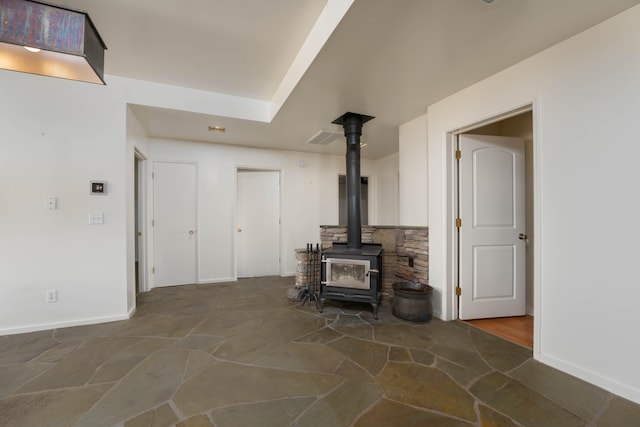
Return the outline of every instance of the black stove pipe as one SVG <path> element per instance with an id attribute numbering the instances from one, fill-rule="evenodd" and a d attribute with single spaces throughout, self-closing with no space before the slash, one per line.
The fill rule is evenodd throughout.
<path id="1" fill-rule="evenodd" d="M 347 248 L 352 249 L 362 249 L 361 232 L 361 201 L 360 142 L 360 138 L 363 124 L 375 117 L 348 112 L 332 122 L 343 126 L 347 144 L 346 157 L 346 182 L 347 204 Z"/>

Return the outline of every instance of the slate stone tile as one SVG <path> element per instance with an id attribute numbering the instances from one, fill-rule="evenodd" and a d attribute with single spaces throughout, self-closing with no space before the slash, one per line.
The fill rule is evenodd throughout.
<path id="1" fill-rule="evenodd" d="M 359 426 L 482 426 L 577 425 L 588 422 L 590 426 L 640 425 L 639 406 L 530 360 L 530 351 L 482 332 L 460 321 L 446 322 L 435 319 L 426 324 L 415 324 L 391 316 L 391 303 L 379 306 L 380 320 L 374 321 L 370 305 L 328 301 L 323 314 L 318 313 L 314 304 L 291 303 L 285 297 L 291 278 L 272 277 L 243 279 L 236 283 L 160 288 L 139 295 L 140 304 L 133 321 L 69 328 L 0 338 L 0 425 L 17 426 L 168 426 L 200 422 L 218 427 L 242 425 L 283 426 L 296 422 L 310 426 L 329 423 Z M 351 400 L 360 411 L 341 407 Z M 221 356 L 232 358 L 240 363 L 224 362 Z M 339 413 L 329 414 L 335 408 Z"/>
<path id="2" fill-rule="evenodd" d="M 349 426 L 359 414 L 378 400 L 383 393 L 378 386 L 370 383 L 347 380 L 335 390 L 315 403 L 292 424 L 294 426 L 333 426 L 331 427 Z"/>
<path id="3" fill-rule="evenodd" d="M 545 398 L 534 391 L 513 380 L 509 380 L 504 386 L 496 390 L 484 403 L 504 414 L 516 421 L 524 425 L 534 427 L 538 426 L 542 427 L 559 426 L 563 427 L 582 426 L 586 425 L 586 421 L 571 413 L 565 409 Z"/>
<path id="4" fill-rule="evenodd" d="M 415 362 L 423 365 L 430 366 L 434 364 L 435 360 L 435 355 L 432 353 L 427 351 L 415 349 L 410 349 L 410 353 L 412 357 Z"/>
<path id="5" fill-rule="evenodd" d="M 155 415 L 155 410 L 150 410 L 133 418 L 129 420 L 124 423 L 123 427 L 152 427 Z M 177 417 L 176 420 L 177 422 Z"/>
<path id="6" fill-rule="evenodd" d="M 188 379 L 200 371 L 214 364 L 218 363 L 218 360 L 212 356 L 206 353 L 199 351 L 190 351 L 189 354 L 187 364 L 184 375 L 184 379 Z"/>
<path id="7" fill-rule="evenodd" d="M 97 385 L 77 388 L 36 393 L 25 395 L 13 396 L 0 401 L 0 425 L 4 426 L 37 427 L 59 427 L 72 426 L 108 389 L 110 385 Z"/>
<path id="8" fill-rule="evenodd" d="M 52 331 L 43 331 L 31 333 L 0 336 L 0 365 L 25 362 L 31 361 L 47 351 L 55 347 L 59 344 L 52 336 Z"/>
<path id="9" fill-rule="evenodd" d="M 358 381 L 365 382 L 375 382 L 375 381 L 372 375 L 364 369 L 349 359 L 344 359 L 343 363 L 340 366 L 333 374 L 346 378 L 350 378 Z"/>
<path id="10" fill-rule="evenodd" d="M 343 379 L 339 376 L 323 374 L 289 371 L 285 371 L 278 369 L 264 368 L 225 362 L 221 362 L 202 371 L 183 383 L 174 395 L 173 400 L 181 411 L 188 416 L 202 413 L 209 410 L 221 408 L 233 405 L 288 398 L 317 396 L 325 394 L 336 387 Z"/>
<path id="11" fill-rule="evenodd" d="M 479 399 L 486 402 L 492 400 L 496 392 L 510 381 L 510 378 L 503 374 L 498 372 L 491 372 L 474 383 L 469 391 Z"/>
<path id="12" fill-rule="evenodd" d="M 169 404 L 165 403 L 159 407 L 145 412 L 125 422 L 123 427 L 168 427 L 174 425 L 178 420 L 178 418 Z"/>
<path id="13" fill-rule="evenodd" d="M 19 389 L 18 393 L 23 393 L 79 386 L 87 384 L 100 366 L 124 349 L 138 342 L 140 338 L 117 337 L 115 338 L 98 338 L 84 345 L 56 364 L 42 375 L 29 382 Z"/>
<path id="14" fill-rule="evenodd" d="M 173 348 L 205 351 L 203 352 L 212 353 L 216 349 L 223 340 L 223 338 L 214 336 L 206 335 L 198 335 L 192 334 L 173 344 Z"/>
<path id="15" fill-rule="evenodd" d="M 435 318 L 424 326 L 428 328 L 433 344 L 438 344 L 445 347 L 462 349 L 464 350 L 475 351 L 475 348 L 469 332 L 470 327 L 465 323 L 458 321 L 445 322 Z"/>
<path id="16" fill-rule="evenodd" d="M 137 365 L 150 355 L 157 351 L 165 348 L 174 343 L 174 340 L 159 338 L 145 338 L 137 343 L 117 353 L 97 369 L 90 382 L 94 384 L 118 381 L 132 370 Z"/>
<path id="17" fill-rule="evenodd" d="M 374 426 L 395 427 L 423 427 L 427 426 L 450 427 L 469 427 L 475 425 L 473 424 L 439 414 L 419 409 L 396 402 L 393 402 L 386 399 L 383 399 L 354 422 L 354 427 L 370 427 Z"/>
<path id="18" fill-rule="evenodd" d="M 68 342 L 66 343 L 61 343 L 54 347 L 46 351 L 34 359 L 33 358 L 33 362 L 44 363 L 54 363 L 59 361 L 80 347 L 84 343 L 80 342 Z"/>
<path id="19" fill-rule="evenodd" d="M 439 369 L 449 375 L 455 382 L 464 387 L 466 387 L 469 385 L 481 375 L 479 374 L 459 365 L 442 358 L 438 357 L 436 360 L 435 367 Z"/>
<path id="20" fill-rule="evenodd" d="M 241 310 L 228 310 L 219 310 L 202 321 L 192 332 L 192 334 L 198 334 L 225 337 L 231 337 L 248 331 L 260 325 L 267 314 L 263 312 L 253 312 Z"/>
<path id="21" fill-rule="evenodd" d="M 56 329 L 53 334 L 54 339 L 62 343 L 81 343 L 92 339 L 111 335 L 114 329 L 127 323 L 123 321 L 119 321 L 117 322 L 113 322 L 89 325 L 80 326 Z"/>
<path id="22" fill-rule="evenodd" d="M 298 371 L 327 373 L 331 373 L 337 369 L 345 358 L 341 353 L 329 347 L 302 343 L 289 343 L 280 347 L 273 352 L 257 360 L 253 365 Z"/>
<path id="23" fill-rule="evenodd" d="M 289 313 L 287 317 L 269 316 L 260 323 L 244 333 L 240 333 L 225 340 L 213 353 L 216 357 L 227 360 L 246 363 L 250 363 L 275 350 L 279 347 L 306 334 L 312 330 L 316 330 L 324 325 L 324 321 L 319 318 L 298 313 Z"/>
<path id="24" fill-rule="evenodd" d="M 32 379 L 52 366 L 48 364 L 36 363 L 25 363 L 27 364 L 4 365 L 0 367 L 0 399 L 2 399 L 15 391 L 25 383 Z"/>
<path id="25" fill-rule="evenodd" d="M 471 327 L 470 334 L 476 349 L 480 355 L 490 366 L 499 371 L 504 372 L 508 372 L 519 366 L 532 357 L 532 352 L 531 350 L 475 328 Z"/>
<path id="26" fill-rule="evenodd" d="M 379 384 L 390 399 L 421 408 L 435 410 L 465 420 L 476 421 L 477 417 L 474 408 L 474 398 L 446 375 L 438 369 L 415 364 L 409 364 L 393 362 L 389 362 L 377 378 Z"/>
<path id="27" fill-rule="evenodd" d="M 171 317 L 154 315 L 141 318 L 132 319 L 125 324 L 117 328 L 114 334 L 118 336 L 145 337 L 183 338 L 203 320 L 204 316 L 176 317 Z"/>
<path id="28" fill-rule="evenodd" d="M 328 327 L 325 327 L 316 331 L 315 331 L 310 334 L 298 339 L 297 342 L 303 342 L 319 344 L 325 344 L 335 340 L 343 336 L 342 334 Z"/>
<path id="29" fill-rule="evenodd" d="M 430 348 L 431 340 L 428 329 L 411 324 L 381 324 L 375 326 L 374 331 L 375 339 L 380 342 L 387 343 L 393 345 L 408 347 L 422 349 Z"/>
<path id="30" fill-rule="evenodd" d="M 522 384 L 584 419 L 590 421 L 607 400 L 609 393 L 600 388 L 533 360 L 529 360 L 523 365 L 508 375 L 517 380 Z"/>
<path id="31" fill-rule="evenodd" d="M 476 352 L 463 349 L 448 347 L 440 345 L 435 345 L 430 348 L 430 351 L 441 359 L 445 359 L 450 362 L 457 364 L 476 374 L 484 374 L 489 372 L 493 369 L 486 364 L 482 358 Z"/>
<path id="32" fill-rule="evenodd" d="M 389 346 L 384 345 L 349 337 L 344 337 L 327 345 L 339 351 L 354 362 L 367 370 L 370 374 L 375 376 L 381 371 L 388 359 Z"/>
<path id="33" fill-rule="evenodd" d="M 401 362 L 409 362 L 413 361 L 407 349 L 403 347 L 392 347 L 390 348 L 389 357 L 388 355 L 389 360 Z"/>
<path id="34" fill-rule="evenodd" d="M 234 406 L 212 411 L 211 417 L 217 427 L 259 426 L 262 427 L 277 427 L 288 426 L 305 410 L 317 400 L 314 396 L 309 398 L 294 398 Z"/>
<path id="35" fill-rule="evenodd" d="M 214 427 L 209 418 L 204 415 L 199 415 L 187 419 L 176 424 L 176 427 Z"/>
<path id="36" fill-rule="evenodd" d="M 640 426 L 640 405 L 634 403 L 620 397 L 614 396 L 611 400 L 607 408 L 600 417 L 597 423 L 597 426 L 602 427 L 617 427 Z"/>
<path id="37" fill-rule="evenodd" d="M 75 427 L 94 427 L 100 425 L 112 425 L 130 418 L 150 408 L 155 407 L 171 398 L 182 381 L 189 351 L 181 350 L 166 350 L 155 353 L 146 359 L 101 398 L 97 404 L 83 416 Z"/>
<path id="38" fill-rule="evenodd" d="M 357 316 L 347 315 L 342 314 L 329 326 L 341 334 L 367 340 L 373 340 L 373 327 L 368 323 L 364 321 Z"/>
<path id="39" fill-rule="evenodd" d="M 502 427 L 518 427 L 522 425 L 519 424 L 507 417 L 484 405 L 479 405 L 479 408 L 481 416 L 481 426 Z"/>

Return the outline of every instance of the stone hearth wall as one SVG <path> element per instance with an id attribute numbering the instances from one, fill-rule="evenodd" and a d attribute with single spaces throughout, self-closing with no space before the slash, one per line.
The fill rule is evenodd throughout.
<path id="1" fill-rule="evenodd" d="M 411 281 L 428 285 L 429 276 L 428 227 L 374 226 L 363 226 L 362 231 L 362 242 L 382 244 L 384 250 L 382 262 L 383 266 L 383 276 L 382 285 L 384 293 L 393 296 L 392 283 L 399 281 Z M 331 247 L 334 242 L 347 242 L 347 226 L 326 226 L 322 225 L 320 229 L 321 244 L 323 249 Z"/>

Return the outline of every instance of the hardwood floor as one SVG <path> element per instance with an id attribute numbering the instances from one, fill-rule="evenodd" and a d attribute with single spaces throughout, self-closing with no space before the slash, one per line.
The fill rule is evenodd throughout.
<path id="1" fill-rule="evenodd" d="M 470 324 L 493 334 L 531 349 L 533 348 L 533 317 L 526 314 L 526 316 L 498 318 L 470 320 L 465 322 Z"/>

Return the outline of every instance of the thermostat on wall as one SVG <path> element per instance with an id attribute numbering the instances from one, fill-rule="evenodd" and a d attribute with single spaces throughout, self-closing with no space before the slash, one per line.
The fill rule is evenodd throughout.
<path id="1" fill-rule="evenodd" d="M 106 195 L 107 193 L 107 182 L 105 181 L 91 181 L 91 187 L 90 194 L 93 195 Z"/>

